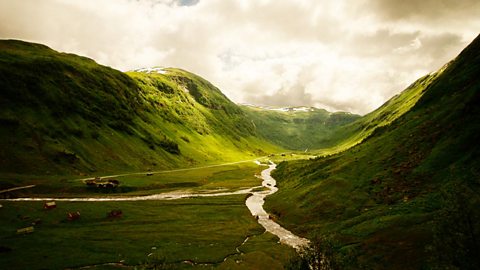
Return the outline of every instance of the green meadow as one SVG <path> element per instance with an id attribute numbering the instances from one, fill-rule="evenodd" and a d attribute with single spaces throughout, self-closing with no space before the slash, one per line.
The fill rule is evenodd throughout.
<path id="1" fill-rule="evenodd" d="M 238 267 L 249 265 L 271 265 L 273 269 L 282 269 L 282 264 L 294 253 L 293 249 L 277 243 L 278 238 L 266 233 L 251 215 L 244 203 L 246 196 L 226 196 L 210 198 L 196 198 L 167 201 L 117 202 L 58 202 L 56 209 L 44 210 L 42 202 L 2 202 L 3 208 L 0 212 L 0 234 L 1 244 L 0 264 L 12 269 L 63 269 L 117 262 L 142 269 L 151 266 L 177 268 L 192 268 L 191 263 L 198 264 L 199 268 L 207 268 L 219 267 L 230 270 L 229 264 Z M 41 219 L 33 233 L 22 235 L 15 234 L 18 228 L 26 227 Z M 67 221 L 66 212 L 78 211 L 82 214 L 79 220 Z M 116 218 L 107 218 L 107 213 L 114 209 L 121 209 L 124 216 Z M 248 236 L 248 241 L 242 245 Z"/>
<path id="2" fill-rule="evenodd" d="M 77 178 L 53 177 L 46 178 L 42 177 L 10 178 L 5 177 L 2 183 L 14 182 L 18 185 L 36 185 L 34 188 L 15 191 L 15 196 L 58 197 L 80 197 L 123 196 L 132 196 L 147 195 L 182 190 L 190 192 L 205 191 L 214 191 L 218 190 L 227 191 L 249 188 L 260 185 L 260 180 L 256 177 L 264 167 L 256 164 L 252 161 L 248 161 L 235 164 L 217 166 L 179 169 L 171 171 L 165 171 L 133 173 L 122 176 L 108 177 L 103 177 L 106 179 L 116 179 L 121 183 L 116 189 L 109 189 L 89 188 L 82 179 Z"/>
<path id="3" fill-rule="evenodd" d="M 3 206 L 0 210 L 0 236 L 1 242 L 0 264 L 12 266 L 8 269 L 58 269 L 94 266 L 99 269 L 120 267 L 105 264 L 114 263 L 137 269 L 184 269 L 199 268 L 242 269 L 267 266 L 271 269 L 283 269 L 283 265 L 296 253 L 292 248 L 278 243 L 278 237 L 265 232 L 245 206 L 246 194 L 203 198 L 190 198 L 175 200 L 121 202 L 57 202 L 57 207 L 49 210 L 42 209 L 44 202 L 14 202 L 2 201 Z M 187 190 L 193 193 L 200 190 L 221 191 L 259 186 L 261 181 L 257 176 L 264 167 L 251 162 L 171 172 L 161 172 L 148 176 L 146 174 L 118 177 L 126 192 L 111 192 L 107 194 L 90 190 L 79 180 L 59 181 L 57 185 L 35 187 L 31 189 L 19 191 L 17 195 L 39 197 L 56 195 L 62 189 L 62 197 L 89 197 L 145 195 L 178 190 Z M 29 234 L 17 234 L 15 230 L 33 225 L 34 231 Z M 78 220 L 72 221 L 67 220 L 67 212 L 80 212 L 81 216 Z M 107 215 L 111 210 L 122 210 L 122 217 L 108 218 Z"/>

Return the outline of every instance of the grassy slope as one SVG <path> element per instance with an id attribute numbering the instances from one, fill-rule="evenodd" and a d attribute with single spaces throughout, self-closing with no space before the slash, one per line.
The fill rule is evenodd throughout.
<path id="1" fill-rule="evenodd" d="M 360 116 L 342 112 L 331 113 L 322 109 L 314 109 L 306 112 L 302 111 L 287 111 L 287 112 L 264 109 L 258 107 L 246 106 L 241 107 L 247 114 L 249 118 L 255 125 L 257 133 L 270 141 L 287 149 L 295 150 L 316 149 L 330 147 L 336 144 L 343 137 L 339 135 L 341 128 L 359 118 Z"/>
<path id="2" fill-rule="evenodd" d="M 316 151 L 318 155 L 328 155 L 340 152 L 350 148 L 360 143 L 373 134 L 376 129 L 389 125 L 398 118 L 410 110 L 422 96 L 425 92 L 426 88 L 439 76 L 442 74 L 447 65 L 436 72 L 427 75 L 419 79 L 409 86 L 400 94 L 395 96 L 386 102 L 380 107 L 374 111 L 354 121 L 338 127 L 329 142 L 329 147 L 327 148 Z"/>
<path id="3" fill-rule="evenodd" d="M 17 185 L 36 184 L 34 189 L 18 191 L 15 196 L 43 195 L 80 196 L 106 196 L 98 190 L 88 190 L 81 181 L 66 181 L 74 174 L 106 174 L 150 169 L 156 171 L 174 167 L 186 167 L 244 159 L 250 159 L 279 149 L 258 136 L 244 113 L 215 87 L 200 77 L 179 69 L 167 69 L 166 74 L 134 72 L 123 73 L 97 64 L 90 59 L 56 52 L 42 45 L 16 41 L 0 41 L 0 189 Z M 193 268 L 180 261 L 211 262 L 225 269 L 268 266 L 273 269 L 280 269 L 287 258 L 294 253 L 293 249 L 279 244 L 277 238 L 265 232 L 250 214 L 244 204 L 245 196 L 151 202 L 89 203 L 59 203 L 58 208 L 48 212 L 42 211 L 42 203 L 29 202 L 19 203 L 2 202 L 0 232 L 0 262 L 13 269 L 56 269 L 124 260 L 126 264 L 148 266 L 163 257 L 174 268 Z M 122 185 L 119 194 L 148 194 L 176 189 L 216 189 L 220 188 L 235 189 L 259 185 L 259 180 L 253 176 L 260 168 L 251 162 L 242 164 L 148 176 L 138 175 L 121 178 Z M 37 218 L 43 220 L 30 235 L 15 235 L 15 229 L 29 225 Z M 118 220 L 105 219 L 106 212 L 116 208 L 121 208 L 125 216 Z M 70 223 L 65 220 L 65 212 L 78 210 L 83 214 L 78 222 Z M 240 247 L 245 237 L 256 235 Z M 235 253 L 224 262 L 223 257 Z"/>
<path id="4" fill-rule="evenodd" d="M 371 135 L 378 128 L 388 125 L 412 108 L 425 91 L 426 87 L 444 71 L 444 67 L 438 71 L 420 78 L 406 89 L 401 94 L 394 97 L 373 112 L 362 117 L 353 114 L 342 112 L 331 113 L 322 109 L 316 109 L 307 112 L 297 111 L 276 111 L 249 106 L 241 106 L 255 126 L 256 132 L 263 137 L 270 141 L 287 149 L 294 150 L 302 150 L 309 149 L 309 152 L 319 155 L 328 155 L 340 152 L 350 148 L 360 143 Z"/>
<path id="5" fill-rule="evenodd" d="M 478 220 L 480 165 L 479 159 L 480 101 L 480 38 L 478 38 L 437 76 L 423 78 L 403 93 L 373 113 L 364 117 L 353 124 L 360 127 L 359 123 L 372 123 L 377 126 L 371 135 L 360 135 L 367 138 L 363 143 L 339 154 L 313 160 L 282 163 L 274 174 L 279 183 L 280 191 L 269 198 L 266 205 L 286 226 L 303 235 L 315 235 L 332 236 L 337 242 L 339 254 L 354 253 L 358 260 L 353 269 L 365 264 L 367 269 L 418 269 L 426 266 L 433 267 L 439 263 L 443 269 L 448 265 L 466 269 L 474 267 L 478 245 L 474 239 L 479 236 L 480 228 Z M 405 113 L 397 118 L 381 112 L 396 111 Z M 417 88 L 418 83 L 426 85 Z"/>
<path id="6" fill-rule="evenodd" d="M 210 83 L 190 73 L 176 69 L 169 69 L 167 74 L 124 73 L 96 64 L 93 60 L 71 54 L 59 53 L 42 45 L 4 39 L 0 45 L 0 172 L 8 177 L 18 174 L 46 175 L 51 174 L 84 174 L 178 167 L 230 160 L 246 159 L 279 149 L 257 137 L 250 122 L 245 120 L 245 114 Z"/>

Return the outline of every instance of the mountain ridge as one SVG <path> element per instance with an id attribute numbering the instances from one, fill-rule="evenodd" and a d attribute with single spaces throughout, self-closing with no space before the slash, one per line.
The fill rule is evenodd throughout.
<path id="1" fill-rule="evenodd" d="M 258 133 L 270 141 L 287 149 L 295 151 L 304 151 L 315 152 L 315 149 L 330 147 L 339 142 L 338 136 L 342 128 L 350 123 L 354 122 L 360 116 L 345 112 L 328 112 L 327 110 L 310 107 L 299 106 L 293 107 L 269 107 L 241 105 L 241 107 L 255 126 L 261 126 L 262 128 L 257 130 Z"/>
<path id="2" fill-rule="evenodd" d="M 0 44 L 0 84 L 2 91 L 0 95 L 0 118 L 2 145 L 0 153 L 0 171 L 7 174 L 96 174 L 110 172 L 173 168 L 227 161 L 241 160 L 283 151 L 286 144 L 279 145 L 257 130 L 255 122 L 246 110 L 229 100 L 219 89 L 203 78 L 182 69 L 157 67 L 123 72 L 98 64 L 92 59 L 67 53 L 59 53 L 44 45 L 15 40 L 2 40 Z M 313 146 L 311 140 L 302 140 L 297 150 Z M 304 112 L 301 121 L 309 117 L 309 112 Z M 281 130 L 278 136 L 287 137 Z"/>
<path id="3" fill-rule="evenodd" d="M 447 266 L 453 269 L 475 269 L 480 248 L 474 239 L 480 238 L 480 195 L 480 149 L 478 145 L 480 130 L 480 54 L 480 35 L 452 61 L 438 71 L 422 77 L 374 111 L 362 117 L 343 112 L 335 113 L 303 107 L 268 109 L 234 104 L 216 87 L 201 77 L 184 70 L 172 68 L 141 69 L 124 73 L 98 64 L 87 58 L 55 51 L 43 45 L 19 41 L 0 41 L 0 189 L 25 184 L 34 179 L 48 185 L 52 179 L 63 181 L 73 175 L 92 176 L 113 172 L 160 170 L 252 158 L 288 151 L 307 151 L 318 157 L 307 160 L 281 162 L 274 174 L 280 191 L 268 198 L 265 205 L 275 220 L 296 233 L 311 238 L 327 258 L 345 269 L 438 269 Z M 283 159 L 282 154 L 271 158 Z"/>
<path id="4" fill-rule="evenodd" d="M 479 262 L 476 255 L 480 250 L 472 240 L 480 234 L 478 219 L 480 162 L 480 149 L 477 142 L 480 125 L 478 106 L 480 87 L 480 81 L 477 75 L 480 71 L 480 35 L 452 61 L 428 80 L 430 74 L 412 85 L 425 84 L 420 88 L 409 88 L 396 99 L 402 101 L 399 108 L 413 97 L 416 101 L 408 104 L 409 109 L 385 125 L 378 125 L 384 118 L 380 109 L 358 120 L 376 124 L 369 135 L 353 147 L 342 152 L 308 161 L 293 161 L 280 164 L 274 176 L 278 181 L 279 191 L 265 204 L 284 225 L 295 231 L 312 237 L 316 235 L 325 242 L 333 243 L 328 251 L 337 257 L 330 257 L 346 269 L 357 269 L 363 267 L 367 269 L 444 269 L 448 267 L 463 269 L 475 269 Z M 390 107 L 396 104 L 388 101 L 384 110 Z"/>
<path id="5" fill-rule="evenodd" d="M 9 173 L 35 174 L 66 173 L 84 174 L 99 171 L 107 172 L 155 168 L 159 169 L 210 163 L 220 160 L 238 160 L 266 154 L 263 149 L 276 152 L 278 148 L 255 136 L 250 123 L 243 119 L 243 113 L 215 87 L 199 77 L 185 71 L 170 69 L 170 75 L 134 73 L 125 73 L 97 64 L 91 59 L 70 54 L 59 53 L 43 45 L 11 40 L 0 42 L 0 77 L 2 109 L 0 115 L 2 146 L 0 153 L 0 167 L 2 172 Z M 186 94 L 181 87 L 191 88 Z"/>

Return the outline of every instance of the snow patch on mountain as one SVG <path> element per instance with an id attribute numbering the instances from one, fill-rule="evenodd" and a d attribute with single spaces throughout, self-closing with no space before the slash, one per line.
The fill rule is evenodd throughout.
<path id="1" fill-rule="evenodd" d="M 271 110 L 287 112 L 307 112 L 314 111 L 315 109 L 311 107 L 284 107 L 282 108 L 273 108 L 269 110 Z"/>
<path id="2" fill-rule="evenodd" d="M 148 74 L 152 73 L 165 74 L 168 72 L 165 68 L 159 67 L 154 67 L 152 68 L 144 68 L 133 70 L 136 72 L 143 72 Z"/>
<path id="3" fill-rule="evenodd" d="M 259 108 L 265 110 L 277 111 L 286 112 L 309 112 L 314 111 L 317 109 L 313 107 L 302 106 L 294 107 L 283 107 L 263 106 L 245 103 L 244 104 L 240 104 L 242 105 L 250 107 Z"/>

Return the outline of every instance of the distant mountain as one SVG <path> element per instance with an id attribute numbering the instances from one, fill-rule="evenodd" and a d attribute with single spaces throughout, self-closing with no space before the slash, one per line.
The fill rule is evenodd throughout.
<path id="1" fill-rule="evenodd" d="M 313 108 L 293 107 L 282 113 L 282 110 L 239 106 L 230 101 L 219 89 L 201 77 L 180 69 L 156 67 L 139 69 L 125 73 L 98 64 L 93 60 L 72 54 L 57 52 L 43 45 L 14 40 L 0 40 L 0 174 L 34 175 L 57 174 L 85 174 L 180 167 L 209 163 L 252 158 L 287 149 L 317 148 L 329 145 L 336 128 L 350 122 L 358 117 L 347 113 L 331 113 Z"/>
<path id="2" fill-rule="evenodd" d="M 340 135 L 340 130 L 348 124 L 361 117 L 360 116 L 345 112 L 338 112 L 332 113 L 325 110 L 312 107 L 296 106 L 298 107 L 279 107 L 248 105 L 242 105 L 241 107 L 254 125 L 258 134 L 267 140 L 283 147 L 287 149 L 294 150 L 310 151 L 321 148 L 331 147 L 337 144 L 344 137 Z"/>
<path id="3" fill-rule="evenodd" d="M 309 106 L 283 106 L 285 107 L 277 106 L 267 106 L 259 105 L 245 103 L 239 105 L 256 109 L 266 110 L 284 112 L 309 112 L 319 110 L 321 109 Z"/>
<path id="4" fill-rule="evenodd" d="M 437 72 L 423 77 L 375 111 L 344 127 L 343 134 L 347 134 L 342 152 L 308 161 L 281 162 L 273 176 L 278 180 L 279 192 L 270 197 L 266 204 L 282 224 L 296 232 L 313 238 L 319 237 L 318 245 L 323 252 L 342 269 L 477 269 L 480 265 L 480 160 L 480 35 L 454 60 Z"/>
<path id="5" fill-rule="evenodd" d="M 84 174 L 179 167 L 215 162 L 253 158 L 280 149 L 256 135 L 255 127 L 238 106 L 229 100 L 215 87 L 207 81 L 191 73 L 178 69 L 147 69 L 124 73 L 98 64 L 87 58 L 71 54 L 57 52 L 43 45 L 13 40 L 1 40 L 0 48 L 0 172 L 4 174 Z"/>

